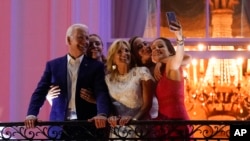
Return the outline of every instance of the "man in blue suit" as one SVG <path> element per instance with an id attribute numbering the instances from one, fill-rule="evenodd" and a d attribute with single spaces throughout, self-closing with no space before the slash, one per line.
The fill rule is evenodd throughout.
<path id="1" fill-rule="evenodd" d="M 58 86 L 60 90 L 58 97 L 53 99 L 53 102 L 50 115 L 50 120 L 53 121 L 80 120 L 87 120 L 95 123 L 96 128 L 104 128 L 106 125 L 107 116 L 110 111 L 110 99 L 107 86 L 105 80 L 104 64 L 100 62 L 87 57 L 85 54 L 89 43 L 89 35 L 88 26 L 81 24 L 72 24 L 68 29 L 66 35 L 66 42 L 68 46 L 69 53 L 66 55 L 47 62 L 45 70 L 31 98 L 25 123 L 26 128 L 34 128 L 37 121 L 37 117 L 40 109 L 45 102 L 47 93 L 51 86 Z M 81 98 L 80 97 L 80 88 L 91 89 L 96 99 L 96 104 L 90 103 Z"/>

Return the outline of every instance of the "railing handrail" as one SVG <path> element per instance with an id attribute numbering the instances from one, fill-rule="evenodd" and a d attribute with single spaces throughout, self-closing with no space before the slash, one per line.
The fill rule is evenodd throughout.
<path id="1" fill-rule="evenodd" d="M 133 120 L 126 126 L 130 128 L 125 130 L 128 134 L 132 132 L 136 134 L 138 139 L 152 140 L 161 139 L 164 137 L 164 139 L 172 139 L 176 138 L 172 136 L 169 130 L 171 128 L 171 132 L 177 130 L 181 126 L 188 126 L 191 130 L 187 133 L 185 133 L 189 139 L 196 140 L 206 140 L 210 139 L 217 140 L 229 140 L 230 136 L 230 127 L 235 125 L 249 126 L 250 128 L 250 121 L 223 120 L 141 120 L 133 121 Z M 56 126 L 62 127 L 66 126 L 74 128 L 79 126 L 92 125 L 94 123 L 90 123 L 86 120 L 81 121 L 45 121 L 37 122 L 36 130 L 32 132 L 32 129 L 26 129 L 24 126 L 24 122 L 0 122 L 0 139 L 8 140 L 13 137 L 18 138 L 16 137 L 17 133 L 22 139 L 28 140 L 33 139 L 37 139 L 37 134 L 43 135 L 47 138 L 54 139 L 49 137 L 48 133 L 51 127 Z M 154 137 L 150 136 L 152 133 L 152 129 L 156 126 L 165 130 L 164 127 L 171 127 L 164 132 L 161 138 Z M 118 126 L 117 129 L 109 127 L 108 123 L 106 128 L 108 131 L 102 134 L 112 133 L 116 130 L 120 130 Z M 127 135 L 116 135 L 115 139 L 124 139 L 128 140 L 131 139 L 136 140 L 136 139 L 127 137 Z M 114 140 L 113 137 L 105 136 L 110 140 Z M 74 139 L 77 137 L 73 136 L 69 139 Z M 57 136 L 60 133 L 56 133 Z"/>
<path id="2" fill-rule="evenodd" d="M 229 125 L 236 124 L 240 124 L 249 125 L 250 123 L 250 121 L 246 121 L 232 120 L 135 120 L 137 121 L 132 121 L 128 124 L 135 124 L 135 123 L 139 124 L 148 123 L 148 124 L 153 123 L 174 123 L 179 124 L 183 123 L 190 124 L 204 124 L 204 123 L 208 124 L 212 124 L 220 125 L 225 124 Z M 83 123 L 84 124 L 88 124 L 90 123 L 86 120 L 76 120 L 74 121 L 43 121 L 37 122 L 37 126 L 52 125 L 56 125 L 60 124 L 69 125 L 69 124 L 71 125 L 75 123 L 79 124 Z M 24 126 L 24 122 L 0 122 L 0 126 Z"/>

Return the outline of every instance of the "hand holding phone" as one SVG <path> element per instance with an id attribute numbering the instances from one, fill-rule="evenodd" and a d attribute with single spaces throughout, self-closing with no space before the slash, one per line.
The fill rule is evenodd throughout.
<path id="1" fill-rule="evenodd" d="M 170 31 L 174 31 L 177 29 L 175 28 L 180 28 L 180 24 L 179 26 L 176 16 L 176 14 L 175 13 L 171 11 L 172 12 L 166 12 L 167 20 L 168 20 L 168 24 Z"/>
<path id="2" fill-rule="evenodd" d="M 168 21 L 169 26 L 171 22 L 177 22 L 176 16 L 174 12 L 166 12 L 167 19 Z"/>

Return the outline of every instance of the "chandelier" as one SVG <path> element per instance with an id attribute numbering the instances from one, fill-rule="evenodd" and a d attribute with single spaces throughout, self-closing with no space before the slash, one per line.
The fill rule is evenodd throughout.
<path id="1" fill-rule="evenodd" d="M 185 102 L 187 110 L 191 119 L 225 120 L 250 120 L 250 94 L 249 90 L 250 86 L 250 60 L 241 58 L 229 59 L 222 59 L 211 58 L 207 59 L 194 60 L 186 69 L 185 78 Z M 233 17 L 234 11 L 234 5 L 238 5 L 239 0 L 234 1 L 234 3 L 226 3 L 222 0 L 216 1 L 210 1 L 211 23 L 211 36 L 214 38 L 218 38 L 222 37 L 227 38 L 232 38 L 232 25 L 234 21 Z M 210 46 L 208 50 L 233 51 L 237 50 L 237 47 L 231 46 Z"/>
<path id="2" fill-rule="evenodd" d="M 214 120 L 224 119 L 235 120 L 246 120 L 250 119 L 250 104 L 249 81 L 250 81 L 248 73 L 243 74 L 243 64 L 244 60 L 242 58 L 236 59 L 221 59 L 211 58 L 207 60 L 206 67 L 204 70 L 205 63 L 203 59 L 198 61 L 194 59 L 190 67 L 186 68 L 185 86 L 186 92 L 185 99 L 185 103 L 188 111 L 191 115 L 189 116 L 194 117 L 198 115 L 198 114 L 202 114 L 202 117 L 207 119 Z M 250 70 L 250 63 L 248 63 L 246 68 L 244 68 L 244 71 Z"/>

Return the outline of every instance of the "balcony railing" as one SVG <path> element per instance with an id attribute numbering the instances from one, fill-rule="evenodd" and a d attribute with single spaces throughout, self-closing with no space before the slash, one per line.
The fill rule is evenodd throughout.
<path id="1" fill-rule="evenodd" d="M 145 121 L 131 121 L 128 126 L 125 126 L 113 128 L 106 126 L 108 127 L 97 132 L 95 132 L 94 126 L 90 123 L 86 121 L 76 121 L 54 122 L 38 122 L 36 128 L 32 129 L 26 129 L 23 122 L 16 122 L 0 123 L 0 140 L 9 140 L 13 139 L 24 140 L 48 140 L 65 139 L 60 136 L 62 135 L 63 133 L 67 140 L 88 140 L 89 137 L 93 140 L 101 141 L 106 140 L 138 140 L 153 141 L 168 140 L 173 141 L 178 140 L 209 141 L 207 140 L 220 141 L 226 141 L 230 140 L 230 127 L 236 126 L 239 127 L 250 127 L 250 121 L 218 121 L 198 120 L 182 121 L 176 120 L 172 120 L 154 121 L 149 120 Z M 184 126 L 189 128 L 189 132 L 184 133 L 184 131 L 179 129 Z M 67 132 L 72 128 L 75 132 Z M 173 136 L 173 132 L 178 136 Z M 83 134 L 88 135 L 83 137 Z"/>

